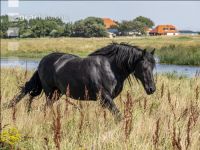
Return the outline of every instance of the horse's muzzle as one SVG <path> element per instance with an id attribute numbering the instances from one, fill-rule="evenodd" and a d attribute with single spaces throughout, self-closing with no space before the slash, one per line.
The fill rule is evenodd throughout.
<path id="1" fill-rule="evenodd" d="M 149 95 L 154 93 L 156 90 L 156 88 L 154 87 L 150 87 L 146 89 L 146 93 Z"/>

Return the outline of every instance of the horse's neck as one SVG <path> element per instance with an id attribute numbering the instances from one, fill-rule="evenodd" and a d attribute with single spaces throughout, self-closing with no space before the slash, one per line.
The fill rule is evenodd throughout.
<path id="1" fill-rule="evenodd" d="M 129 72 L 126 70 L 120 67 L 119 67 L 115 61 L 111 62 L 112 69 L 115 75 L 118 79 L 119 81 L 123 83 L 124 81 L 125 80 L 126 80 L 128 76 L 129 76 L 131 72 Z"/>
<path id="2" fill-rule="evenodd" d="M 111 61 L 111 64 L 113 68 L 115 73 L 122 81 L 126 80 L 131 73 L 135 71 L 134 70 L 137 64 L 140 59 L 141 55 L 142 54 L 138 53 L 135 58 L 135 59 L 129 67 L 129 62 L 127 61 L 130 59 L 126 59 L 126 62 L 121 62 L 121 65 L 124 65 L 124 67 L 120 66 L 115 59 L 114 57 Z M 132 68 L 130 68 L 131 65 Z"/>

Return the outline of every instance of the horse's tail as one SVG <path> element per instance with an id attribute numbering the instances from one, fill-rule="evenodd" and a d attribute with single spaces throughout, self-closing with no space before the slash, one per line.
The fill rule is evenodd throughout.
<path id="1" fill-rule="evenodd" d="M 42 86 L 41 81 L 39 76 L 38 71 L 35 71 L 33 75 L 29 81 L 28 80 L 22 88 L 21 86 L 21 90 L 19 94 L 15 97 L 11 101 L 8 106 L 8 108 L 12 107 L 18 103 L 26 94 L 28 94 L 33 97 L 40 95 L 42 91 Z"/>

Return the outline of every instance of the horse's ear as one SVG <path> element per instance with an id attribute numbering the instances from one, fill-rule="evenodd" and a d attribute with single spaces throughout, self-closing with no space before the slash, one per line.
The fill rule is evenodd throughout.
<path id="1" fill-rule="evenodd" d="M 145 56 L 146 52 L 146 50 L 145 48 L 142 52 L 142 56 Z"/>
<path id="2" fill-rule="evenodd" d="M 155 51 L 155 47 L 151 52 L 152 55 L 154 55 Z"/>

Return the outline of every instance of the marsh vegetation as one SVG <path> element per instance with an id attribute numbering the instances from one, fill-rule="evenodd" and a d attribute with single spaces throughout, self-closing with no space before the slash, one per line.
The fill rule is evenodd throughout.
<path id="1" fill-rule="evenodd" d="M 139 84 L 133 79 L 133 86 L 131 87 L 126 83 L 122 93 L 115 101 L 122 112 L 125 119 L 117 125 L 108 111 L 101 108 L 97 102 L 80 102 L 64 97 L 54 104 L 53 108 L 45 108 L 45 99 L 44 94 L 34 100 L 31 112 L 27 114 L 26 105 L 26 100 L 28 97 L 24 98 L 17 106 L 12 109 L 5 109 L 2 105 L 2 121 L 3 133 L 7 133 L 4 137 L 4 143 L 8 148 L 31 149 L 39 150 L 42 149 L 111 149 L 136 149 L 140 150 L 145 149 L 189 149 L 194 150 L 199 148 L 200 143 L 199 139 L 200 123 L 200 78 L 197 76 L 194 78 L 179 77 L 167 75 L 158 75 L 156 78 L 156 84 L 157 90 L 154 95 L 147 96 L 141 84 Z M 19 91 L 18 87 L 31 77 L 33 72 L 19 69 L 1 69 L 1 98 L 2 104 L 6 103 L 12 99 Z M 11 136 L 16 137 L 13 143 Z"/>

